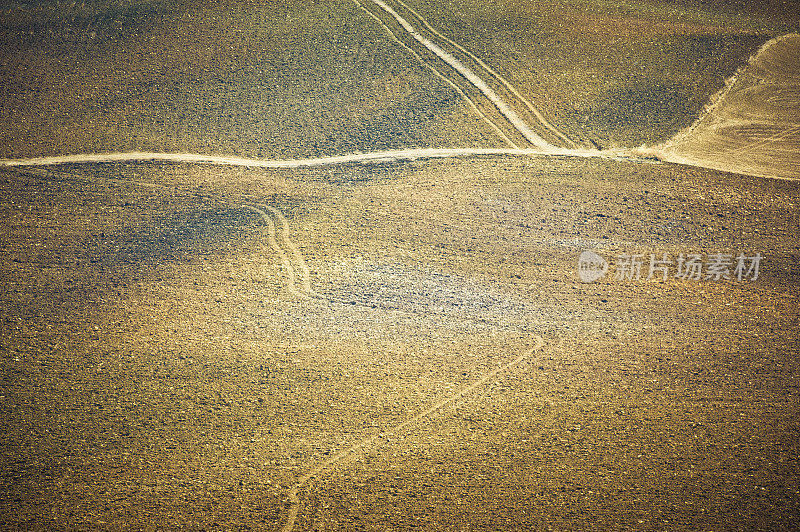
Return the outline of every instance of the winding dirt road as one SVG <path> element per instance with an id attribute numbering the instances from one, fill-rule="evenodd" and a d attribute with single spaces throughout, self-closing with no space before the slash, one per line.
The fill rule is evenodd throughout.
<path id="1" fill-rule="evenodd" d="M 531 157 L 550 156 L 573 157 L 597 157 L 611 159 L 635 159 L 650 158 L 650 154 L 637 149 L 613 149 L 601 150 L 581 148 L 574 149 L 550 147 L 546 149 L 482 148 L 422 148 L 398 150 L 390 150 L 312 158 L 278 160 L 256 159 L 226 156 L 185 153 L 134 152 L 90 153 L 19 159 L 0 159 L 0 166 L 40 166 L 78 164 L 132 162 L 159 162 L 192 163 L 261 168 L 284 169 L 366 163 L 379 163 L 446 158 L 463 158 L 481 156 L 512 156 Z"/>

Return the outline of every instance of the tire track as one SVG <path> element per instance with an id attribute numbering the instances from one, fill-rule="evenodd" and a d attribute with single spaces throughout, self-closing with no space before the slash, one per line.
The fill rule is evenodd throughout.
<path id="1" fill-rule="evenodd" d="M 311 286 L 311 276 L 310 271 L 302 255 L 297 247 L 290 238 L 288 221 L 282 213 L 277 209 L 267 205 L 262 206 L 275 216 L 279 220 L 282 229 L 281 234 L 284 245 L 291 252 L 295 264 L 299 269 L 302 274 L 300 279 L 302 293 L 309 297 L 324 299 L 324 297 L 313 290 Z"/>
<path id="2" fill-rule="evenodd" d="M 354 3 L 381 26 L 395 42 L 404 48 L 418 60 L 423 65 L 434 73 L 438 77 L 453 88 L 462 98 L 476 115 L 485 122 L 510 146 L 515 149 L 520 149 L 485 113 L 481 111 L 468 95 L 456 84 L 450 79 L 443 74 L 410 47 L 398 39 L 389 27 L 377 16 L 366 8 L 358 0 L 354 0 Z"/>
<path id="3" fill-rule="evenodd" d="M 314 478 L 338 465 L 346 464 L 354 460 L 363 451 L 376 450 L 384 444 L 387 436 L 396 435 L 427 418 L 431 418 L 436 413 L 453 404 L 500 374 L 512 368 L 542 348 L 544 344 L 542 336 L 534 336 L 535 346 L 505 364 L 498 367 L 472 383 L 464 387 L 452 395 L 433 404 L 423 411 L 412 418 L 392 428 L 366 438 L 348 448 L 338 452 L 328 459 L 322 462 L 298 479 L 288 492 L 288 498 L 291 504 L 282 532 L 291 532 L 295 526 L 300 507 L 299 491 Z"/>
<path id="4" fill-rule="evenodd" d="M 304 299 L 317 299 L 328 300 L 325 296 L 318 293 L 311 288 L 311 276 L 310 271 L 300 251 L 290 238 L 288 220 L 278 209 L 268 205 L 237 204 L 233 208 L 244 208 L 259 214 L 264 221 L 267 228 L 267 239 L 270 246 L 279 258 L 287 276 L 287 290 L 294 296 Z M 130 184 L 146 188 L 169 189 L 173 188 L 162 184 L 103 177 L 104 181 Z M 26 172 L 41 175 L 47 175 L 47 171 L 38 170 L 26 170 Z M 272 218 L 268 215 L 267 211 L 275 217 L 280 225 L 280 233 L 276 229 L 276 225 Z M 282 247 L 278 240 L 278 234 L 283 243 Z M 289 250 L 288 256 L 285 250 Z"/>
<path id="5" fill-rule="evenodd" d="M 310 272 L 301 254 L 289 237 L 289 228 L 287 220 L 278 209 L 264 205 L 255 206 L 247 204 L 243 207 L 260 214 L 267 227 L 268 242 L 279 258 L 286 272 L 287 278 L 287 289 L 293 296 L 303 299 L 323 299 L 325 298 L 311 289 L 310 278 Z M 266 211 L 273 214 L 281 226 L 281 239 L 285 248 L 289 251 L 290 257 L 279 244 L 276 237 L 276 225 Z M 298 270 L 301 272 L 298 289 Z"/>
<path id="6" fill-rule="evenodd" d="M 418 12 L 401 0 L 393 0 L 397 3 L 401 5 L 416 17 L 425 28 L 433 34 L 449 44 L 471 59 L 476 63 L 492 77 L 494 78 L 520 102 L 525 106 L 528 110 L 544 127 L 573 148 L 578 148 L 577 144 L 566 136 L 544 117 L 540 111 L 526 98 L 518 92 L 516 88 L 502 76 L 478 57 L 455 41 L 444 35 L 427 22 Z"/>
<path id="7" fill-rule="evenodd" d="M 464 79 L 481 93 L 494 107 L 501 116 L 528 144 L 543 149 L 549 149 L 555 147 L 532 129 L 509 104 L 474 71 L 451 53 L 419 32 L 410 22 L 382 0 L 368 0 L 375 6 L 397 24 L 415 41 L 453 69 L 460 77 Z M 427 28 L 432 27 L 413 11 L 409 11 L 420 19 L 420 23 Z M 365 7 L 357 0 L 353 0 L 363 9 Z M 383 26 L 388 27 L 385 20 Z M 436 33 L 432 33 L 432 37 L 436 37 Z M 406 8 L 405 4 L 400 4 Z"/>

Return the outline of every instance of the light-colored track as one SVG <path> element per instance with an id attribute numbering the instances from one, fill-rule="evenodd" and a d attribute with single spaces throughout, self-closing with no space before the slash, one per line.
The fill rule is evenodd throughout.
<path id="1" fill-rule="evenodd" d="M 281 224 L 281 235 L 284 245 L 290 252 L 296 266 L 301 271 L 300 290 L 306 297 L 315 298 L 325 298 L 313 290 L 311 286 L 311 276 L 310 271 L 302 255 L 297 247 L 292 241 L 289 234 L 289 227 L 288 222 L 284 215 L 277 209 L 267 205 L 262 206 L 275 216 Z"/>
<path id="2" fill-rule="evenodd" d="M 395 42 L 405 49 L 417 59 L 420 63 L 433 72 L 435 76 L 442 80 L 457 92 L 467 104 L 476 116 L 488 124 L 503 140 L 508 145 L 515 150 L 520 148 L 484 113 L 477 106 L 462 89 L 433 66 L 426 61 L 414 50 L 398 39 L 394 33 L 381 19 L 364 7 L 364 5 L 358 0 L 353 0 L 365 13 L 376 21 L 388 34 Z"/>
<path id="3" fill-rule="evenodd" d="M 494 105 L 502 116 L 532 145 L 544 149 L 552 148 L 552 145 L 532 130 L 530 126 L 482 79 L 471 69 L 451 54 L 421 34 L 404 18 L 391 7 L 381 0 L 369 0 L 396 21 L 413 39 L 448 65 L 477 89 Z"/>
<path id="4" fill-rule="evenodd" d="M 269 244 L 278 256 L 286 272 L 287 278 L 287 290 L 294 296 L 305 299 L 309 299 L 309 296 L 302 291 L 297 289 L 297 280 L 294 267 L 286 253 L 279 245 L 276 239 L 276 233 L 275 224 L 267 213 L 261 209 L 251 205 L 244 205 L 244 207 L 261 215 L 267 227 L 267 235 Z"/>
<path id="5" fill-rule="evenodd" d="M 324 297 L 314 291 L 311 286 L 309 269 L 299 250 L 290 239 L 288 222 L 281 212 L 274 207 L 263 205 L 255 206 L 247 204 L 243 207 L 260 214 L 266 225 L 268 242 L 279 258 L 287 276 L 287 289 L 293 296 L 303 299 L 324 299 Z M 275 224 L 267 211 L 277 219 L 281 226 L 280 236 L 284 246 L 280 246 L 276 237 L 277 233 Z M 284 249 L 288 250 L 288 254 Z"/>
<path id="6" fill-rule="evenodd" d="M 576 148 L 578 147 L 576 143 L 567 137 L 545 118 L 542 113 L 509 82 L 502 76 L 478 57 L 455 41 L 444 35 L 432 26 L 424 17 L 411 7 L 401 0 L 393 0 L 397 3 L 401 5 L 419 19 L 426 29 L 439 38 L 446 42 L 465 55 L 474 61 L 489 74 L 497 80 L 511 93 L 532 113 L 543 126 L 565 142 L 571 147 Z"/>
<path id="7" fill-rule="evenodd" d="M 583 149 L 572 149 L 551 147 L 546 149 L 482 148 L 423 148 L 379 151 L 335 156 L 281 160 L 255 159 L 238 157 L 183 153 L 134 152 L 91 153 L 15 159 L 0 159 L 0 166 L 39 166 L 75 164 L 139 162 L 158 162 L 191 163 L 260 168 L 285 169 L 366 163 L 377 163 L 444 158 L 463 158 L 481 156 L 512 156 L 535 157 L 543 156 L 621 158 L 637 158 L 636 150 L 621 149 L 605 150 Z"/>
<path id="8" fill-rule="evenodd" d="M 459 400 L 496 377 L 501 373 L 509 370 L 544 347 L 544 340 L 539 336 L 534 336 L 535 345 L 531 348 L 507 363 L 502 365 L 451 395 L 433 404 L 423 411 L 412 418 L 392 428 L 384 430 L 380 433 L 366 438 L 348 448 L 338 452 L 326 460 L 320 463 L 298 479 L 290 489 L 288 495 L 290 507 L 282 532 L 291 532 L 294 528 L 300 508 L 299 491 L 314 478 L 338 465 L 343 465 L 353 460 L 362 452 L 376 449 L 386 442 L 381 438 L 401 433 L 412 426 L 454 404 Z"/>

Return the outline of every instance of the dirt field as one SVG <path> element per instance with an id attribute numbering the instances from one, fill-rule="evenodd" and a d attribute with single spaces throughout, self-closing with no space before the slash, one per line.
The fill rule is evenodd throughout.
<path id="1" fill-rule="evenodd" d="M 487 155 L 274 169 L 173 162 L 132 162 L 0 167 L 0 479 L 0 528 L 12 530 L 792 530 L 800 528 L 800 305 L 800 183 L 642 159 Z M 422 147 L 503 147 L 504 141 L 443 76 L 437 76 L 353 2 L 186 5 L 163 2 L 42 3 L 4 7 L 0 159 L 134 150 L 284 159 Z M 407 3 L 412 10 L 483 60 L 531 100 L 548 122 L 580 146 L 629 146 L 665 140 L 693 123 L 708 100 L 763 42 L 792 29 L 793 12 L 774 3 L 599 2 L 526 3 Z M 605 277 L 582 283 L 578 256 L 590 249 L 610 263 Z M 703 266 L 699 280 L 679 275 L 695 254 Z M 728 278 L 718 279 L 711 266 L 721 253 Z M 456 84 L 482 110 L 481 92 Z M 624 267 L 634 254 L 641 262 L 639 274 Z M 496 78 L 489 86 L 509 99 Z"/>
<path id="2" fill-rule="evenodd" d="M 800 34 L 792 33 L 769 41 L 760 52 L 727 81 L 726 85 L 694 124 L 669 141 L 665 148 L 673 161 L 759 176 L 789 179 L 800 179 L 800 165 L 797 155 L 800 151 L 800 59 L 797 54 L 800 49 Z"/>

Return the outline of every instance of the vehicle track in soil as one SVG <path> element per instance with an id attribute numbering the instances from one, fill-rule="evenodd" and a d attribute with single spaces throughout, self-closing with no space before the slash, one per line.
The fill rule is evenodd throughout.
<path id="1" fill-rule="evenodd" d="M 46 166 L 72 164 L 135 162 L 161 162 L 206 164 L 255 168 L 287 169 L 339 165 L 380 163 L 447 158 L 464 158 L 485 156 L 552 157 L 595 157 L 611 159 L 646 160 L 655 160 L 657 154 L 652 154 L 645 150 L 620 148 L 602 150 L 582 148 L 573 149 L 552 147 L 547 149 L 531 148 L 419 148 L 395 150 L 387 150 L 331 156 L 295 159 L 256 159 L 231 156 L 188 153 L 132 152 L 89 153 L 15 159 L 0 159 L 0 166 Z"/>
<path id="2" fill-rule="evenodd" d="M 357 5 L 371 15 L 398 41 L 414 53 L 417 59 L 431 66 L 437 62 L 446 68 L 433 68 L 460 88 L 467 97 L 494 126 L 504 132 L 503 136 L 513 147 L 531 146 L 546 150 L 557 147 L 553 142 L 564 142 L 573 147 L 577 145 L 568 139 L 551 124 L 501 76 L 478 58 L 436 30 L 418 13 L 403 2 L 394 2 L 391 6 L 381 0 L 353 0 Z M 527 121 L 522 114 L 528 114 L 532 119 Z M 539 131 L 534 131 L 533 123 L 537 123 Z M 508 101 L 516 102 L 513 107 Z"/>
<path id="3" fill-rule="evenodd" d="M 511 83 L 478 57 L 462 46 L 437 30 L 414 9 L 401 0 L 395 0 L 396 3 L 402 6 L 415 16 L 422 23 L 425 28 L 436 36 L 467 56 L 489 74 L 489 79 L 496 79 L 508 91 L 546 128 L 572 148 L 580 148 L 574 141 L 570 139 L 545 118 L 541 111 L 537 108 L 514 87 Z"/>
<path id="4" fill-rule="evenodd" d="M 405 49 L 436 76 L 447 84 L 458 93 L 475 115 L 482 120 L 509 146 L 515 149 L 519 149 L 519 146 L 512 141 L 475 103 L 472 98 L 453 81 L 438 70 L 421 56 L 411 47 L 401 41 L 383 21 L 379 17 L 369 10 L 364 7 L 358 0 L 353 0 L 365 13 L 376 21 L 387 33 L 392 40 Z"/>
<path id="5" fill-rule="evenodd" d="M 290 294 L 303 299 L 322 298 L 319 294 L 313 291 L 310 284 L 310 272 L 303 258 L 298 249 L 292 242 L 289 236 L 289 229 L 287 220 L 280 211 L 270 206 L 246 204 L 242 206 L 260 215 L 266 224 L 268 242 L 279 258 L 287 276 L 287 288 Z M 280 233 L 283 246 L 279 245 L 276 236 L 276 225 L 272 218 L 267 211 L 276 218 L 281 227 Z"/>
<path id="6" fill-rule="evenodd" d="M 452 394 L 435 402 L 418 414 L 394 427 L 385 428 L 338 452 L 328 459 L 314 466 L 308 465 L 309 471 L 297 479 L 288 492 L 288 498 L 290 505 L 283 531 L 293 531 L 300 509 L 300 490 L 321 474 L 338 466 L 346 464 L 355 459 L 362 453 L 378 450 L 393 435 L 398 435 L 427 418 L 431 418 L 455 403 L 502 373 L 512 368 L 541 349 L 544 344 L 542 337 L 533 334 L 534 346 L 508 362 L 503 364 Z M 286 273 L 287 279 L 287 290 L 292 296 L 306 300 L 316 299 L 324 302 L 369 306 L 365 303 L 342 300 L 338 298 L 329 298 L 314 291 L 311 285 L 310 271 L 297 245 L 291 240 L 288 220 L 277 208 L 259 203 L 236 203 L 237 207 L 246 209 L 259 215 L 265 223 L 268 243 L 279 259 Z M 168 188 L 163 185 L 137 181 L 128 181 L 134 185 L 149 188 Z M 431 312 L 451 317 L 448 313 Z M 105 178 L 109 180 L 118 181 L 112 178 Z"/>
<path id="7" fill-rule="evenodd" d="M 468 385 L 463 387 L 455 393 L 434 403 L 412 418 L 394 427 L 382 430 L 337 453 L 310 469 L 307 473 L 300 477 L 290 489 L 288 495 L 290 505 L 286 520 L 280 531 L 285 532 L 290 532 L 294 529 L 300 509 L 299 491 L 313 479 L 336 466 L 344 465 L 354 460 L 363 453 L 377 450 L 388 441 L 389 436 L 400 434 L 426 418 L 431 419 L 447 407 L 453 405 L 466 396 L 504 372 L 509 370 L 542 349 L 544 345 L 542 336 L 533 336 L 534 346 L 503 365 L 499 366 Z"/>
<path id="8" fill-rule="evenodd" d="M 195 154 L 134 152 L 130 153 L 83 154 L 37 158 L 0 160 L 1 166 L 40 166 L 83 163 L 164 161 L 270 168 L 290 168 L 450 157 L 465 157 L 487 155 L 607 157 L 612 158 L 637 158 L 630 150 L 606 151 L 557 147 L 534 132 L 504 100 L 466 65 L 440 46 L 419 33 L 409 22 L 381 0 L 370 0 L 399 24 L 417 43 L 436 56 L 481 92 L 513 128 L 534 148 L 524 149 L 433 149 L 401 150 L 293 160 L 264 160 Z M 432 422 L 434 417 L 503 372 L 512 368 L 541 349 L 544 343 L 541 337 L 536 336 L 534 347 L 495 369 L 451 395 L 434 403 L 407 421 L 367 437 L 314 466 L 308 465 L 308 472 L 297 479 L 288 491 L 289 509 L 282 531 L 290 532 L 294 529 L 301 508 L 300 491 L 324 473 L 354 460 L 362 454 L 378 450 L 386 441 L 386 436 L 399 434 L 427 419 Z M 326 299 L 311 288 L 311 275 L 299 249 L 291 240 L 288 221 L 278 209 L 267 205 L 244 204 L 240 206 L 259 214 L 267 227 L 267 240 L 286 271 L 288 293 L 303 299 Z M 799 128 L 794 126 L 751 143 L 736 146 L 731 152 L 746 152 L 794 134 Z M 437 32 L 403 2 L 396 2 L 415 15 L 428 32 L 444 41 L 490 73 L 495 74 L 477 58 Z M 567 143 L 575 145 L 541 117 L 540 125 Z M 425 62 L 419 52 L 398 38 L 399 42 Z M 509 125 L 500 126 L 495 120 L 489 119 L 504 136 Z M 500 75 L 493 75 L 497 82 L 515 92 Z M 481 114 L 488 107 L 468 98 Z M 384 19 L 367 12 L 389 29 Z M 144 186 L 159 186 L 154 184 L 135 183 Z M 529 112 L 537 114 L 532 104 Z"/>

